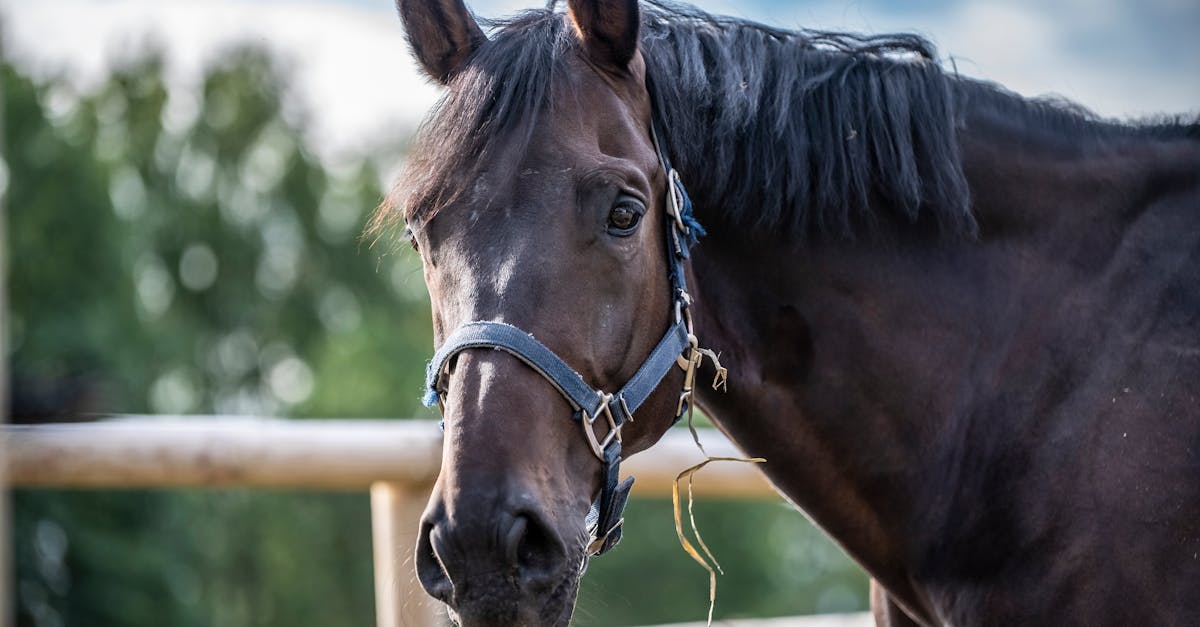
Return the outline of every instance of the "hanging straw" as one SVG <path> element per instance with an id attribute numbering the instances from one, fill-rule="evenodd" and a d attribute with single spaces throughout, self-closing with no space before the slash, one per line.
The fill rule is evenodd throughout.
<path id="1" fill-rule="evenodd" d="M 672 497 L 675 527 L 680 544 L 689 555 L 709 573 L 709 605 L 706 624 L 711 627 L 715 608 L 716 586 L 716 576 L 718 572 L 724 574 L 717 560 L 705 543 L 697 527 L 694 515 L 694 477 L 696 473 L 710 463 L 716 461 L 728 461 L 748 463 L 765 463 L 765 458 L 712 457 L 708 454 L 701 443 L 697 431 L 694 426 L 692 408 L 689 404 L 688 413 L 688 427 L 697 446 L 707 459 L 679 473 L 672 485 Z M 704 555 L 687 539 L 683 530 L 679 494 L 679 483 L 687 478 L 687 508 L 691 530 Z"/>

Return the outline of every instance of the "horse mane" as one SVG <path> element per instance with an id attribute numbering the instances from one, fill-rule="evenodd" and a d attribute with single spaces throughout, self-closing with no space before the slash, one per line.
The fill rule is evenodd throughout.
<path id="1" fill-rule="evenodd" d="M 783 30 L 740 19 L 713 16 L 695 9 L 655 2 L 643 14 L 643 51 L 653 85 L 654 104 L 666 127 L 670 152 L 685 179 L 720 217 L 742 226 L 802 236 L 813 233 L 853 234 L 855 230 L 879 221 L 871 210 L 882 197 L 909 222 L 932 216 L 945 232 L 971 233 L 975 227 L 955 132 L 961 121 L 953 86 L 936 63 L 936 48 L 924 38 L 909 34 L 861 35 L 811 30 Z M 688 172 L 704 172 L 703 181 L 693 181 Z"/>
<path id="2" fill-rule="evenodd" d="M 782 30 L 747 20 L 718 16 L 663 0 L 643 0 L 641 50 L 646 61 L 654 105 L 666 131 L 667 149 L 698 203 L 701 218 L 798 238 L 823 233 L 850 236 L 883 220 L 936 224 L 940 233 L 971 236 L 976 228 L 957 138 L 968 106 L 987 106 L 1038 127 L 1096 136 L 1117 132 L 1196 137 L 1198 125 L 1177 120 L 1152 125 L 1122 125 L 1104 122 L 1078 105 L 1059 99 L 1028 100 L 991 84 L 960 77 L 938 65 L 936 48 L 926 39 L 912 34 L 863 35 L 813 30 Z M 558 77 L 566 70 L 565 53 L 578 45 L 553 0 L 546 9 L 527 11 L 507 20 L 483 22 L 494 31 L 427 118 L 396 189 L 376 214 L 373 231 L 399 220 L 423 222 L 465 192 L 459 178 L 487 167 L 516 167 L 510 159 L 492 159 L 495 150 L 515 140 L 523 153 L 539 115 L 552 104 Z"/>

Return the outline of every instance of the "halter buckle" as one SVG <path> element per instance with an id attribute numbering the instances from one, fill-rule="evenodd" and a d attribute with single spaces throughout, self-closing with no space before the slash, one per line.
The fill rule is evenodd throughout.
<path id="1" fill-rule="evenodd" d="M 586 438 L 593 452 L 600 460 L 604 461 L 604 451 L 614 439 L 619 442 L 621 441 L 621 425 L 618 425 L 611 409 L 610 405 L 614 395 L 606 393 L 600 393 L 601 400 L 599 406 L 590 413 L 581 408 L 582 417 L 581 424 Z M 602 440 L 597 438 L 594 428 L 594 424 L 601 414 L 605 415 L 609 430 Z"/>
<path id="2" fill-rule="evenodd" d="M 676 412 L 676 418 L 682 416 L 686 403 L 689 403 L 694 394 L 694 389 L 696 374 L 705 357 L 710 359 L 716 371 L 712 385 L 712 390 L 726 390 L 728 371 L 721 364 L 717 355 L 713 350 L 700 348 L 697 337 L 690 332 L 690 326 L 688 338 L 689 346 L 686 353 L 678 356 L 676 362 L 679 367 L 685 371 L 685 378 L 683 388 L 678 401 Z"/>
<path id="3" fill-rule="evenodd" d="M 695 376 L 698 368 L 703 358 L 703 354 L 699 348 L 697 336 L 689 332 L 688 337 L 689 346 L 686 357 L 680 355 L 677 359 L 677 363 L 685 372 L 684 384 L 678 402 L 676 412 L 676 419 L 683 414 L 685 404 L 689 402 L 693 395 Z"/>
<path id="4" fill-rule="evenodd" d="M 667 208 L 668 214 L 675 220 L 675 227 L 679 233 L 684 234 L 688 233 L 688 229 L 682 219 L 683 199 L 676 185 L 681 185 L 681 180 L 677 170 L 671 168 L 668 173 L 668 188 L 670 201 Z"/>
<path id="5" fill-rule="evenodd" d="M 597 533 L 592 541 L 587 548 L 588 555 L 596 555 L 607 541 L 610 535 L 624 524 L 624 518 L 622 517 L 607 530 L 602 534 Z"/>

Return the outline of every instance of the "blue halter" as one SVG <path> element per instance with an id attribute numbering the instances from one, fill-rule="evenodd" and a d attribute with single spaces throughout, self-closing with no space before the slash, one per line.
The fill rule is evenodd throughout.
<path id="1" fill-rule="evenodd" d="M 622 534 L 623 512 L 634 477 L 619 481 L 619 466 L 621 459 L 621 429 L 676 364 L 686 371 L 685 385 L 676 410 L 675 421 L 688 409 L 695 370 L 702 358 L 691 328 L 684 265 L 691 247 L 705 232 L 692 215 L 692 204 L 659 139 L 663 135 L 656 114 L 652 124 L 652 135 L 661 165 L 668 178 L 668 195 L 666 229 L 669 275 L 675 320 L 646 360 L 628 382 L 616 393 L 608 393 L 594 388 L 550 349 L 523 330 L 501 322 L 473 321 L 458 328 L 447 338 L 428 364 L 424 402 L 428 406 L 440 404 L 444 391 L 443 376 L 451 359 L 464 350 L 482 348 L 501 350 L 511 354 L 549 381 L 570 404 L 592 450 L 602 464 L 603 485 L 587 516 L 587 526 L 592 539 L 587 549 L 590 555 L 604 554 L 618 543 Z M 602 415 L 608 428 L 602 439 L 596 437 L 595 424 Z"/>

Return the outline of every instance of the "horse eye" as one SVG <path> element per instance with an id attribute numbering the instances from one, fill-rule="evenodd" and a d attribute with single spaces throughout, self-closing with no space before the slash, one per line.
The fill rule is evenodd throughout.
<path id="1" fill-rule="evenodd" d="M 636 229 L 645 210 L 641 203 L 632 198 L 622 198 L 611 210 L 608 217 L 607 229 L 609 233 L 616 236 L 625 237 L 631 235 Z"/>
<path id="2" fill-rule="evenodd" d="M 413 250 L 419 253 L 419 249 L 418 244 L 415 238 L 415 234 L 411 228 L 406 227 L 403 234 L 403 239 L 409 243 Z"/>

